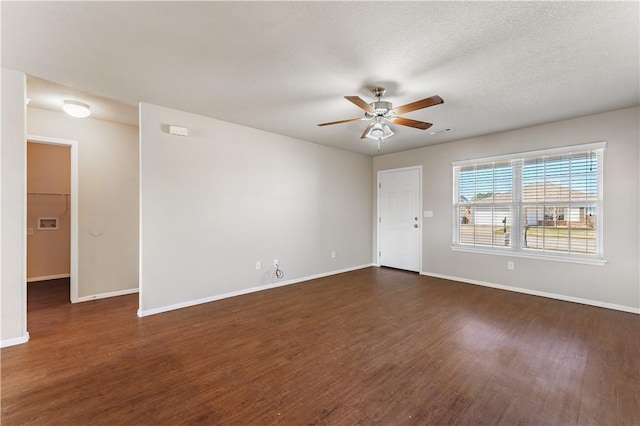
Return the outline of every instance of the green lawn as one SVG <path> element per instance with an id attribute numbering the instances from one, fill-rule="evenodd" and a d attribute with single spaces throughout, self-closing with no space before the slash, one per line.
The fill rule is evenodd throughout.
<path id="1" fill-rule="evenodd" d="M 529 227 L 527 231 L 525 245 L 528 249 L 565 252 L 569 250 L 574 253 L 595 253 L 596 230 L 589 228 L 573 228 Z M 461 225 L 460 228 L 459 240 L 461 244 L 474 244 L 480 246 L 494 246 L 510 245 L 509 241 L 506 237 L 503 227 L 493 227 L 489 225 L 479 225 L 475 227 L 472 225 Z M 508 234 L 512 231 L 511 227 L 507 226 Z"/>
<path id="2" fill-rule="evenodd" d="M 595 240 L 596 236 L 596 230 L 589 228 L 565 228 L 541 227 L 530 227 L 527 231 L 527 236 L 530 237 L 563 238 L 569 238 L 569 231 L 571 235 L 571 239 L 576 239 Z M 479 225 L 475 227 L 475 232 L 476 236 L 483 235 L 488 237 L 492 231 L 492 227 L 489 225 Z M 461 225 L 461 235 L 472 236 L 474 232 L 473 229 L 473 225 Z M 493 229 L 493 233 L 497 236 L 504 235 L 504 227 L 497 227 Z M 511 227 L 507 225 L 507 232 L 511 234 Z"/>
<path id="3" fill-rule="evenodd" d="M 595 229 L 585 228 L 571 228 L 570 230 L 567 228 L 538 227 L 530 227 L 527 232 L 527 236 L 543 237 L 541 236 L 549 237 L 568 238 L 570 233 L 572 239 L 596 239 L 596 233 Z"/>

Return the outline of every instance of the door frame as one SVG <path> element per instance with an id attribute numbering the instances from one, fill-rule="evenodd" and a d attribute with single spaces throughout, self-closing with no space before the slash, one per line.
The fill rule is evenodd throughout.
<path id="1" fill-rule="evenodd" d="M 78 224 L 79 220 L 78 213 L 78 168 L 79 164 L 78 149 L 78 142 L 74 140 L 65 139 L 34 135 L 27 135 L 26 141 L 34 143 L 65 146 L 70 147 L 71 164 L 70 177 L 71 181 L 70 196 L 70 288 L 70 303 L 79 303 L 78 288 L 79 267 L 78 256 L 78 240 L 79 236 L 78 229 Z M 27 240 L 27 230 L 25 229 L 23 233 L 25 254 L 24 255 L 24 262 L 25 276 L 26 278 Z M 26 227 L 27 219 L 27 201 L 25 196 L 24 217 L 24 222 Z M 25 187 L 27 176 L 27 167 L 25 167 Z M 25 316 L 27 311 L 26 305 L 27 301 L 25 296 Z M 27 284 L 25 279 L 25 294 Z"/>
<path id="2" fill-rule="evenodd" d="M 418 273 L 422 274 L 422 264 L 423 242 L 423 200 L 423 166 L 421 165 L 400 168 L 380 170 L 377 171 L 377 179 L 376 186 L 377 198 L 376 221 L 376 230 L 377 244 L 375 256 L 376 258 L 376 265 L 380 267 L 381 239 L 380 233 L 381 223 L 380 219 L 381 201 L 381 175 L 385 173 L 402 172 L 402 171 L 417 170 L 419 175 L 419 190 L 418 188 L 419 198 L 418 203 L 420 214 L 419 213 L 420 238 L 420 242 L 418 246 L 419 256 L 419 269 Z"/>

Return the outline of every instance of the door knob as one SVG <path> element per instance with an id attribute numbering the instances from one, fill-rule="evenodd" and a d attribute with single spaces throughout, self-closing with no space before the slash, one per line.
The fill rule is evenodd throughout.
<path id="1" fill-rule="evenodd" d="M 414 228 L 418 228 L 420 226 L 418 224 L 414 224 Z"/>

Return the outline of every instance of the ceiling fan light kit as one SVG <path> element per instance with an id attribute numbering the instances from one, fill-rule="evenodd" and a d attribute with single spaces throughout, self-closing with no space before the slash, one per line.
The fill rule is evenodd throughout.
<path id="1" fill-rule="evenodd" d="M 445 101 L 438 95 L 427 98 L 395 108 L 390 102 L 379 99 L 387 92 L 384 88 L 379 87 L 372 90 L 373 95 L 378 98 L 376 102 L 368 103 L 357 96 L 345 96 L 345 98 L 364 111 L 364 117 L 360 118 L 355 118 L 318 124 L 318 126 L 324 126 L 359 121 L 374 121 L 367 126 L 362 134 L 361 139 L 370 138 L 378 141 L 378 151 L 380 151 L 380 145 L 382 141 L 390 137 L 394 134 L 388 124 L 391 123 L 419 129 L 425 130 L 431 127 L 432 123 L 424 122 L 397 116 L 397 115 L 441 104 Z"/>
<path id="2" fill-rule="evenodd" d="M 377 140 L 380 139 L 384 140 L 392 136 L 394 133 L 387 124 L 383 124 L 381 120 L 377 120 L 373 125 L 367 128 L 367 131 L 364 137 Z"/>

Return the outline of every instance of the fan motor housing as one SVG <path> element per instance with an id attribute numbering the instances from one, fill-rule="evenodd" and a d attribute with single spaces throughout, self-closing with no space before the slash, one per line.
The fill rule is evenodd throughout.
<path id="1" fill-rule="evenodd" d="M 387 117 L 391 114 L 392 106 L 391 102 L 383 101 L 370 102 L 370 106 L 375 110 L 375 114 L 370 114 L 368 113 L 364 114 L 368 117 L 379 116 Z"/>

